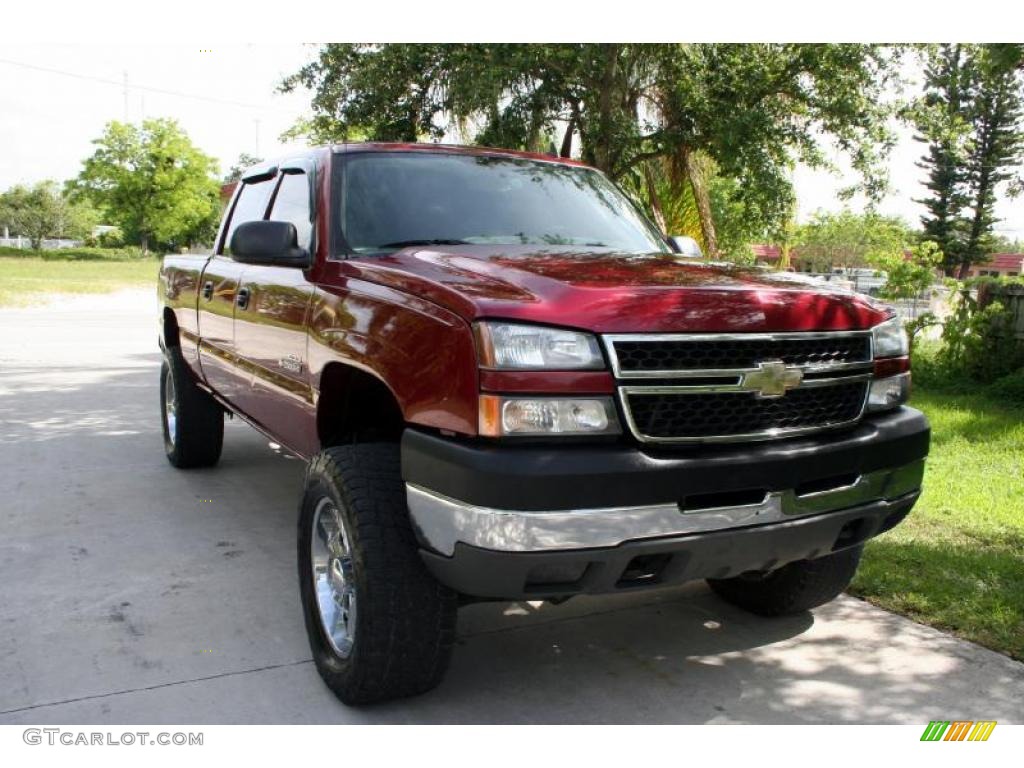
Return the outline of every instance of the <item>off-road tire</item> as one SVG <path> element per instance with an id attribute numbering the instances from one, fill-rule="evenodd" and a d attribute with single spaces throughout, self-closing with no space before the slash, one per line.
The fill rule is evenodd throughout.
<path id="1" fill-rule="evenodd" d="M 166 351 L 160 377 L 161 419 L 163 424 L 165 454 L 172 465 L 181 469 L 213 466 L 218 462 L 223 446 L 224 413 L 222 408 L 209 394 L 198 387 L 187 368 L 178 347 L 170 347 Z M 169 394 L 175 399 L 176 404 L 173 429 L 175 433 L 172 440 L 172 428 L 167 406 Z M 173 390 L 169 392 L 169 383 L 173 383 Z"/>
<path id="2" fill-rule="evenodd" d="M 308 466 L 300 509 L 298 533 L 298 566 L 304 618 L 314 662 L 325 683 L 344 704 L 359 705 L 416 695 L 430 690 L 440 682 L 448 666 L 455 637 L 457 594 L 434 580 L 420 559 L 408 512 L 397 443 L 367 443 L 328 448 L 319 453 Z M 340 655 L 328 639 L 320 615 L 314 583 L 311 546 L 315 513 L 326 494 L 342 517 L 348 539 L 357 610 L 357 616 L 347 657 Z"/>
<path id="3" fill-rule="evenodd" d="M 855 546 L 817 559 L 796 561 L 766 574 L 756 575 L 743 575 L 726 579 L 707 579 L 709 586 L 721 597 L 730 603 L 755 614 L 766 616 L 779 616 L 800 613 L 830 602 L 847 588 L 857 570 L 863 547 Z"/>

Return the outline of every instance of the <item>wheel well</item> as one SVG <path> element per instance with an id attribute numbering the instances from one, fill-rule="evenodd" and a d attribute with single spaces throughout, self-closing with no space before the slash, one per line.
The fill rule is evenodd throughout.
<path id="1" fill-rule="evenodd" d="M 178 347 L 180 344 L 179 331 L 175 313 L 168 307 L 164 307 L 163 312 L 163 326 L 162 330 L 163 336 L 163 341 L 166 348 Z"/>
<path id="2" fill-rule="evenodd" d="M 321 447 L 325 447 L 354 442 L 376 441 L 387 442 L 398 441 L 405 426 L 401 409 L 389 388 L 373 375 L 341 363 L 330 363 L 321 374 L 317 414 L 317 432 Z"/>

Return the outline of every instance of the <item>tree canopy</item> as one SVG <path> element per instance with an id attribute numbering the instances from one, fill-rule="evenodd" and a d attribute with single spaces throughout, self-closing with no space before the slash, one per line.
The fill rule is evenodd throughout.
<path id="1" fill-rule="evenodd" d="M 885 124 L 889 109 L 883 96 L 894 69 L 894 49 L 875 45 L 729 44 L 332 44 L 321 47 L 317 59 L 283 81 L 284 91 L 302 85 L 313 90 L 312 115 L 292 130 L 317 142 L 367 139 L 412 141 L 457 135 L 466 141 L 495 146 L 580 156 L 647 201 L 655 218 L 666 218 L 656 205 L 664 197 L 651 187 L 661 175 L 672 195 L 693 195 L 706 251 L 715 257 L 719 251 L 707 167 L 735 182 L 727 192 L 728 200 L 760 225 L 782 227 L 791 210 L 791 168 L 799 160 L 815 168 L 828 165 L 823 139 L 833 141 L 861 174 L 868 196 L 877 197 L 885 188 L 884 156 L 892 141 Z"/>
<path id="2" fill-rule="evenodd" d="M 240 181 L 243 174 L 247 169 L 262 162 L 264 159 L 242 151 L 223 179 L 223 183 L 227 184 Z"/>
<path id="3" fill-rule="evenodd" d="M 64 195 L 55 181 L 43 181 L 31 186 L 18 185 L 0 195 L 0 228 L 7 227 L 12 233 L 29 238 L 32 249 L 39 250 L 45 238 L 81 238 L 89 235 L 97 220 L 96 211 L 84 201 L 73 201 Z"/>
<path id="4" fill-rule="evenodd" d="M 902 259 L 905 250 L 915 245 L 918 238 L 901 219 L 872 213 L 856 214 L 847 209 L 837 213 L 818 211 L 812 215 L 809 221 L 796 229 L 795 238 L 801 263 L 808 265 L 815 271 L 828 271 L 831 267 L 856 268 L 888 263 L 897 258 Z"/>
<path id="5" fill-rule="evenodd" d="M 140 243 L 145 251 L 153 243 L 170 246 L 203 241 L 215 230 L 219 213 L 219 185 L 216 179 L 217 165 L 214 159 L 198 149 L 173 119 L 152 119 L 143 121 L 141 126 L 114 121 L 108 124 L 102 136 L 94 141 L 96 151 L 83 162 L 82 171 L 71 186 L 75 194 L 89 199 L 105 213 L 105 219 L 118 226 L 128 239 Z"/>

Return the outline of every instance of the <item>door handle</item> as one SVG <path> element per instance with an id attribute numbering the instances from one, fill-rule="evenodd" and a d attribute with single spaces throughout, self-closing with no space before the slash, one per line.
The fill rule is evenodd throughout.
<path id="1" fill-rule="evenodd" d="M 243 310 L 247 308 L 250 297 L 250 288 L 244 287 L 238 291 L 236 299 L 237 307 Z"/>
<path id="2" fill-rule="evenodd" d="M 214 287 L 213 281 L 206 281 L 203 286 L 202 291 L 202 295 L 204 299 L 208 301 L 212 298 Z"/>

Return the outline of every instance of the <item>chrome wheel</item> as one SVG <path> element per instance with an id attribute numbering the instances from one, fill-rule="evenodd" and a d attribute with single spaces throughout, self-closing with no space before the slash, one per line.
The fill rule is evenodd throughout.
<path id="1" fill-rule="evenodd" d="M 164 407 L 168 441 L 171 447 L 175 446 L 177 435 L 177 401 L 173 374 L 169 367 L 165 375 L 164 401 Z"/>
<path id="2" fill-rule="evenodd" d="M 355 584 L 350 540 L 340 511 L 330 498 L 324 497 L 319 500 L 314 512 L 311 541 L 311 556 L 313 587 L 322 629 L 335 652 L 344 659 L 351 654 L 354 641 L 357 617 Z"/>

